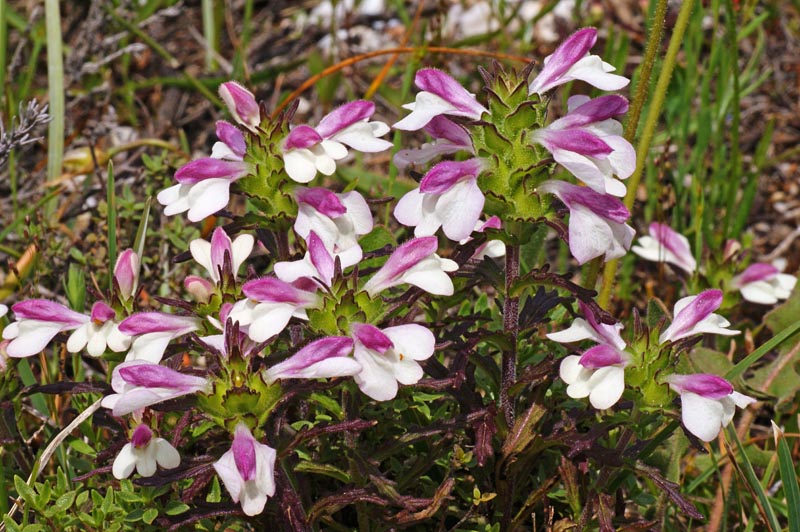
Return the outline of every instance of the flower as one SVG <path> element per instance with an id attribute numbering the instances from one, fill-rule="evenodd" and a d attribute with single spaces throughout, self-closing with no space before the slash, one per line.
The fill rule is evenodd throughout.
<path id="1" fill-rule="evenodd" d="M 178 184 L 163 190 L 157 196 L 158 202 L 165 206 L 164 214 L 168 216 L 188 211 L 188 219 L 193 222 L 199 221 L 226 207 L 229 201 L 231 184 L 249 173 L 252 167 L 243 161 L 245 144 L 242 132 L 230 124 L 221 121 L 216 124 L 216 133 L 221 142 L 216 143 L 212 151 L 212 156 L 192 161 L 180 168 L 175 175 Z"/>
<path id="2" fill-rule="evenodd" d="M 600 344 L 589 349 L 580 356 L 570 355 L 564 358 L 560 366 L 559 375 L 564 382 L 568 384 L 567 393 L 571 398 L 583 398 L 588 396 L 593 407 L 597 409 L 607 409 L 614 405 L 620 398 L 624 390 L 624 369 L 630 362 L 630 356 L 625 352 L 606 344 Z"/>
<path id="3" fill-rule="evenodd" d="M 440 155 L 455 153 L 464 150 L 473 152 L 472 139 L 467 130 L 463 127 L 440 115 L 433 118 L 422 129 L 435 140 L 431 143 L 423 144 L 420 148 L 399 150 L 394 157 L 395 165 L 400 171 L 411 165 L 421 165 Z"/>
<path id="4" fill-rule="evenodd" d="M 743 408 L 756 401 L 752 397 L 736 392 L 731 384 L 726 380 L 715 375 L 707 374 L 700 374 L 682 375 L 674 374 L 667 377 L 666 381 L 672 390 L 680 394 L 682 423 L 689 432 L 705 442 L 709 442 L 716 438 L 720 430 L 731 421 L 736 407 Z"/>
<path id="5" fill-rule="evenodd" d="M 221 84 L 218 91 L 221 98 L 228 108 L 231 114 L 238 123 L 253 131 L 260 125 L 260 110 L 254 96 L 250 91 L 233 81 L 229 81 Z"/>
<path id="6" fill-rule="evenodd" d="M 450 278 L 446 273 L 458 270 L 458 264 L 450 259 L 443 259 L 435 253 L 438 247 L 438 241 L 436 237 L 431 236 L 412 239 L 399 246 L 384 264 L 369 280 L 362 289 L 374 297 L 378 293 L 386 289 L 405 283 L 414 285 L 434 295 L 453 295 L 454 287 Z"/>
<path id="7" fill-rule="evenodd" d="M 253 235 L 241 234 L 232 241 L 222 227 L 217 227 L 214 231 L 210 242 L 200 239 L 191 240 L 190 249 L 192 256 L 209 274 L 215 284 L 220 282 L 226 255 L 230 261 L 233 277 L 235 278 L 239 268 L 244 261 L 251 253 L 254 243 Z"/>
<path id="8" fill-rule="evenodd" d="M 350 328 L 355 341 L 354 356 L 361 366 L 361 371 L 353 377 L 363 393 L 376 400 L 383 401 L 394 398 L 398 391 L 398 383 L 407 385 L 416 383 L 423 377 L 423 370 L 417 361 L 428 359 L 434 353 L 435 339 L 433 333 L 425 327 L 417 324 L 411 324 L 389 327 L 382 330 L 372 325 L 353 323 Z"/>
<path id="9" fill-rule="evenodd" d="M 587 54 L 597 41 L 597 30 L 593 28 L 584 28 L 575 32 L 562 43 L 553 53 L 544 59 L 544 66 L 538 75 L 529 85 L 529 94 L 536 93 L 540 95 L 555 87 L 574 80 L 582 80 L 602 90 L 617 90 L 626 86 L 629 82 L 628 78 L 610 73 L 616 70 L 613 66 L 605 62 L 598 56 Z"/>
<path id="10" fill-rule="evenodd" d="M 236 302 L 233 306 L 228 317 L 233 321 L 239 323 L 240 330 L 247 333 L 251 340 L 258 342 L 263 342 L 280 333 L 286 326 L 292 317 L 308 320 L 305 309 L 316 305 L 317 297 L 315 293 L 300 289 L 279 279 L 270 277 L 248 281 L 241 288 L 248 299 Z"/>
<path id="11" fill-rule="evenodd" d="M 470 260 L 474 260 L 481 261 L 484 257 L 497 258 L 505 256 L 506 252 L 505 243 L 501 240 L 488 240 L 476 249 Z M 496 216 L 492 216 L 485 222 L 477 221 L 472 231 L 481 233 L 488 229 L 501 229 L 501 220 Z M 458 242 L 463 245 L 473 239 L 470 236 Z"/>
<path id="12" fill-rule="evenodd" d="M 179 316 L 158 312 L 140 312 L 132 315 L 121 322 L 119 326 L 120 332 L 129 336 L 134 336 L 130 349 L 126 356 L 126 361 L 137 360 L 144 360 L 156 364 L 160 361 L 170 341 L 176 338 L 189 333 L 198 329 L 200 324 L 200 319 L 189 316 Z"/>
<path id="13" fill-rule="evenodd" d="M 74 311 L 61 304 L 42 299 L 33 299 L 14 304 L 11 308 L 17 319 L 3 329 L 3 338 L 11 341 L 7 347 L 7 353 L 9 357 L 20 358 L 35 355 L 44 349 L 47 345 L 59 332 L 73 330 L 90 321 L 90 317 Z"/>
<path id="14" fill-rule="evenodd" d="M 358 237 L 369 233 L 373 228 L 372 214 L 366 201 L 356 190 L 339 195 L 323 188 L 299 188 L 296 192 L 298 211 L 294 226 L 295 232 L 307 241 L 312 232 L 316 234 L 330 253 L 339 256 L 343 267 L 354 265 L 361 260 L 363 253 L 358 241 Z"/>
<path id="15" fill-rule="evenodd" d="M 422 129 L 435 117 L 443 115 L 462 117 L 477 121 L 484 112 L 489 112 L 475 98 L 454 79 L 440 70 L 429 68 L 418 70 L 415 76 L 415 85 L 422 91 L 416 94 L 415 102 L 402 105 L 413 112 L 392 126 L 396 129 L 412 131 Z"/>
<path id="16" fill-rule="evenodd" d="M 137 254 L 131 249 L 126 249 L 118 256 L 114 270 L 114 278 L 119 291 L 119 294 L 122 300 L 129 300 L 137 290 L 140 265 L 140 260 Z"/>
<path id="17" fill-rule="evenodd" d="M 148 362 L 144 360 L 130 360 L 122 363 L 115 367 L 112 375 L 111 386 L 116 393 L 103 398 L 101 405 L 112 410 L 113 415 L 120 416 L 141 410 L 147 406 L 185 395 L 207 390 L 210 384 L 205 378 L 184 374 L 161 365 Z"/>
<path id="18" fill-rule="evenodd" d="M 291 283 L 301 279 L 311 279 L 318 287 L 330 287 L 333 278 L 335 267 L 335 259 L 327 249 L 323 241 L 312 230 L 307 240 L 308 249 L 303 259 L 296 261 L 286 261 L 276 263 L 273 268 L 276 276 L 284 282 Z M 342 268 L 351 266 L 342 262 L 342 255 L 340 254 L 340 261 Z M 352 255 L 344 254 L 345 259 L 353 259 Z"/>
<path id="19" fill-rule="evenodd" d="M 569 230 L 569 249 L 580 265 L 603 254 L 607 260 L 622 257 L 631 244 L 635 231 L 624 222 L 630 217 L 630 212 L 617 198 L 597 192 L 587 187 L 581 187 L 564 182 L 551 180 L 541 184 L 538 191 L 553 193 L 570 209 Z"/>
<path id="20" fill-rule="evenodd" d="M 595 191 L 621 197 L 626 195 L 626 186 L 612 176 L 616 175 L 621 179 L 627 179 L 634 172 L 636 161 L 635 150 L 629 142 L 622 137 L 622 125 L 612 117 L 627 113 L 628 101 L 621 96 L 607 95 L 592 99 L 586 96 L 580 95 L 571 97 L 568 102 L 568 114 L 545 127 L 532 132 L 532 139 L 550 151 L 554 159 Z"/>
<path id="21" fill-rule="evenodd" d="M 358 374 L 362 369 L 361 364 L 349 356 L 353 349 L 353 339 L 346 337 L 330 336 L 312 342 L 284 361 L 271 367 L 264 373 L 265 381 L 269 384 L 281 379 L 300 378 L 309 379 L 348 376 Z"/>
<path id="22" fill-rule="evenodd" d="M 691 252 L 688 239 L 684 236 L 676 232 L 667 225 L 654 222 L 649 225 L 649 236 L 639 237 L 638 244 L 630 248 L 634 253 L 647 260 L 659 262 L 667 262 L 680 268 L 689 274 L 693 273 L 697 267 L 696 261 Z"/>
<path id="23" fill-rule="evenodd" d="M 213 466 L 235 503 L 241 503 L 242 509 L 247 516 L 254 516 L 262 512 L 268 498 L 274 495 L 275 491 L 274 468 L 277 455 L 275 449 L 258 442 L 244 423 L 240 423 L 236 426 L 233 442 L 230 448 Z"/>
<path id="24" fill-rule="evenodd" d="M 68 352 L 75 353 L 81 351 L 85 347 L 90 356 L 99 357 L 105 353 L 107 347 L 116 352 L 124 351 L 131 346 L 131 338 L 119 330 L 119 325 L 114 320 L 116 314 L 109 306 L 102 302 L 96 302 L 92 307 L 90 319 L 77 328 L 68 338 L 67 347 Z"/>
<path id="25" fill-rule="evenodd" d="M 720 290 L 713 289 L 704 291 L 697 295 L 683 298 L 675 303 L 673 314 L 674 318 L 669 327 L 663 331 L 659 338 L 659 343 L 672 342 L 698 334 L 709 333 L 729 336 L 738 334 L 741 332 L 728 329 L 730 322 L 720 315 L 712 313 L 722 304 L 723 295 Z"/>
<path id="26" fill-rule="evenodd" d="M 146 424 L 139 424 L 134 430 L 130 442 L 125 444 L 115 459 L 112 468 L 113 476 L 119 480 L 130 477 L 134 469 L 143 477 L 149 477 L 156 473 L 157 466 L 167 469 L 172 469 L 180 465 L 180 456 L 178 452 L 169 442 L 162 438 L 153 436 L 152 430 Z"/>
<path id="27" fill-rule="evenodd" d="M 368 122 L 376 107 L 372 103 L 361 99 L 343 105 L 326 115 L 315 128 L 305 125 L 296 126 L 284 140 L 283 147 L 285 169 L 290 178 L 299 183 L 306 183 L 314 179 L 318 171 L 325 175 L 332 175 L 336 168 L 336 162 L 347 156 L 347 146 L 362 152 L 379 152 L 391 147 L 393 143 L 377 138 L 389 132 L 389 126 L 380 121 Z"/>
<path id="28" fill-rule="evenodd" d="M 620 332 L 623 328 L 623 324 L 619 322 L 612 325 L 603 323 L 597 321 L 591 308 L 583 302 L 579 300 L 578 304 L 581 311 L 585 318 L 576 318 L 570 326 L 570 327 L 562 331 L 550 333 L 545 336 L 551 340 L 560 343 L 567 343 L 576 342 L 589 339 L 603 345 L 607 345 L 620 351 L 625 349 L 626 343 L 621 337 Z"/>
<path id="29" fill-rule="evenodd" d="M 401 224 L 415 227 L 415 236 L 431 236 L 441 227 L 448 238 L 456 241 L 468 238 L 482 214 L 485 198 L 477 183 L 477 177 L 483 165 L 479 159 L 470 159 L 465 161 L 444 161 L 434 166 L 423 178 L 418 189 L 413 190 L 403 196 L 396 206 L 394 212 L 395 217 Z"/>
<path id="30" fill-rule="evenodd" d="M 740 291 L 744 299 L 751 302 L 762 304 L 773 304 L 778 301 L 789 297 L 797 282 L 797 277 L 781 273 L 779 269 L 773 265 L 764 263 L 757 263 L 751 265 L 740 274 L 734 277 L 729 286 Z"/>

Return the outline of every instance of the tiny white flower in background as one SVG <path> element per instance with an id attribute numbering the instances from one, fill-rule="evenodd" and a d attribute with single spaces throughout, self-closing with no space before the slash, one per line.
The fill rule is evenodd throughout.
<path id="1" fill-rule="evenodd" d="M 792 275 L 781 273 L 781 269 L 771 264 L 757 263 L 751 265 L 740 274 L 732 279 L 730 285 L 733 289 L 738 289 L 745 300 L 755 303 L 770 305 L 789 297 L 797 282 L 797 278 Z"/>
<path id="2" fill-rule="evenodd" d="M 610 408 L 620 399 L 624 390 L 624 369 L 631 361 L 630 355 L 609 345 L 601 344 L 589 349 L 582 356 L 570 355 L 564 358 L 560 366 L 559 376 L 568 385 L 566 394 L 575 399 L 588 397 L 593 407 L 600 410 Z"/>
<path id="3" fill-rule="evenodd" d="M 746 395 L 736 392 L 728 381 L 715 375 L 707 374 L 682 375 L 674 374 L 667 377 L 666 381 L 672 390 L 680 394 L 682 422 L 688 431 L 702 440 L 708 442 L 716 438 L 721 428 L 731 422 L 736 406 L 743 409 L 757 400 Z"/>
<path id="4" fill-rule="evenodd" d="M 155 474 L 158 465 L 166 469 L 176 468 L 180 463 L 180 456 L 178 452 L 169 442 L 162 438 L 153 436 L 151 429 L 146 424 L 139 424 L 133 432 L 130 442 L 124 445 L 114 461 L 112 471 L 114 477 L 121 480 L 127 478 L 133 473 L 134 469 L 143 477 L 149 477 Z"/>

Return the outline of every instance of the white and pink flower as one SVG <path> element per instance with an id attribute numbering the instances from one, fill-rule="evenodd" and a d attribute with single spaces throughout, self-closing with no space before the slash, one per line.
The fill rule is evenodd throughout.
<path id="1" fill-rule="evenodd" d="M 659 343 L 672 342 L 695 335 L 707 333 L 729 336 L 739 334 L 740 331 L 728 329 L 730 322 L 721 315 L 713 313 L 722 303 L 723 295 L 720 290 L 713 289 L 704 291 L 697 295 L 683 298 L 675 303 L 672 322 L 668 328 L 662 332 L 659 338 Z"/>
<path id="2" fill-rule="evenodd" d="M 347 147 L 366 153 L 381 152 L 391 147 L 392 143 L 379 138 L 389 132 L 389 126 L 382 122 L 369 120 L 375 109 L 374 103 L 362 100 L 358 100 L 343 105 L 326 115 L 315 128 L 307 125 L 301 125 L 294 128 L 284 140 L 283 147 L 285 169 L 290 178 L 299 183 L 309 183 L 319 172 L 325 175 L 332 175 L 336 169 L 336 161 L 343 159 L 348 155 Z"/>
<path id="3" fill-rule="evenodd" d="M 244 423 L 240 423 L 236 426 L 233 442 L 230 448 L 213 466 L 235 503 L 240 503 L 245 514 L 251 516 L 260 514 L 263 510 L 269 497 L 273 496 L 275 492 L 274 468 L 277 455 L 275 449 L 258 442 Z"/>
<path id="4" fill-rule="evenodd" d="M 240 267 L 249 256 L 254 246 L 254 239 L 252 235 L 246 234 L 238 235 L 233 241 L 221 227 L 217 227 L 214 231 L 210 242 L 202 239 L 194 239 L 190 244 L 190 251 L 194 260 L 207 271 L 212 281 L 216 284 L 220 283 L 226 255 L 230 261 L 233 277 L 235 278 Z"/>
<path id="5" fill-rule="evenodd" d="M 455 287 L 447 273 L 458 270 L 458 264 L 452 260 L 439 257 L 436 253 L 438 246 L 438 241 L 436 237 L 430 236 L 413 239 L 399 246 L 384 264 L 368 281 L 363 288 L 368 293 L 373 297 L 382 291 L 401 284 L 410 284 L 418 287 L 434 295 L 452 295 Z"/>
<path id="6" fill-rule="evenodd" d="M 446 161 L 438 163 L 423 177 L 419 188 L 411 191 L 402 197 L 396 206 L 394 212 L 395 217 L 401 224 L 415 227 L 415 236 L 420 237 L 433 235 L 441 226 L 445 235 L 452 240 L 461 241 L 471 234 L 482 214 L 485 198 L 477 183 L 477 177 L 483 168 L 483 164 L 480 159 L 474 158 L 464 161 Z"/>
<path id="7" fill-rule="evenodd" d="M 141 360 L 156 364 L 160 361 L 170 341 L 198 329 L 202 320 L 198 318 L 187 316 L 179 316 L 158 312 L 140 312 L 132 315 L 121 322 L 119 328 L 123 334 L 134 337 L 126 357 L 126 361 Z"/>
<path id="8" fill-rule="evenodd" d="M 691 251 L 688 239 L 675 231 L 667 225 L 654 222 L 649 225 L 649 235 L 640 237 L 637 244 L 631 248 L 634 253 L 647 260 L 672 264 L 690 274 L 694 273 L 697 268 L 696 261 Z"/>
<path id="9" fill-rule="evenodd" d="M 615 178 L 626 179 L 634 172 L 636 161 L 636 155 L 633 147 L 622 135 L 622 125 L 612 118 L 628 111 L 628 101 L 621 96 L 607 95 L 592 99 L 583 95 L 570 97 L 568 104 L 568 114 L 556 120 L 547 126 L 532 133 L 533 140 L 542 145 L 552 154 L 554 159 L 595 191 L 619 197 L 626 196 L 626 186 Z"/>
<path id="10" fill-rule="evenodd" d="M 622 257 L 630 246 L 635 232 L 626 222 L 631 214 L 620 200 L 612 196 L 600 193 L 587 187 L 583 187 L 560 181 L 550 181 L 543 182 L 538 191 L 555 194 L 570 209 L 569 228 L 569 249 L 580 265 L 596 257 L 603 256 L 608 260 Z"/>
<path id="11" fill-rule="evenodd" d="M 731 288 L 739 290 L 745 300 L 755 303 L 769 305 L 789 297 L 797 282 L 797 278 L 792 275 L 782 273 L 775 265 L 764 263 L 750 264 L 743 272 L 732 279 L 730 284 Z"/>
<path id="12" fill-rule="evenodd" d="M 435 117 L 444 115 L 477 120 L 488 110 L 476 100 L 474 96 L 450 76 L 439 70 L 431 68 L 426 68 L 418 71 L 415 76 L 415 84 L 421 91 L 416 94 L 415 102 L 402 105 L 413 112 L 392 126 L 396 129 L 412 131 L 421 129 L 430 123 Z"/>
<path id="13" fill-rule="evenodd" d="M 603 61 L 599 56 L 589 55 L 589 51 L 597 41 L 597 30 L 593 28 L 584 28 L 574 33 L 568 38 L 550 55 L 544 58 L 544 66 L 538 75 L 529 85 L 529 94 L 537 93 L 541 95 L 553 88 L 574 80 L 580 80 L 602 90 L 617 90 L 626 86 L 629 82 L 628 78 L 610 73 L 616 70 L 613 66 Z"/>
<path id="14" fill-rule="evenodd" d="M 735 411 L 735 407 L 745 408 L 756 400 L 752 397 L 736 392 L 731 384 L 726 380 L 715 375 L 707 374 L 700 374 L 682 375 L 674 374 L 667 377 L 666 381 L 672 390 L 680 394 L 682 423 L 689 432 L 705 442 L 709 442 L 716 438 L 720 430 L 730 423 Z"/>
<path id="15" fill-rule="evenodd" d="M 361 366 L 361 371 L 354 375 L 354 379 L 363 393 L 376 400 L 381 401 L 393 399 L 398 393 L 398 383 L 408 385 L 417 383 L 423 377 L 423 371 L 418 361 L 430 358 L 434 353 L 435 341 L 433 333 L 423 325 L 409 324 L 379 329 L 372 325 L 355 323 L 350 326 L 355 341 L 354 356 Z"/>
<path id="16" fill-rule="evenodd" d="M 148 362 L 144 360 L 132 360 L 120 364 L 113 370 L 111 384 L 113 389 L 116 393 L 104 397 L 101 403 L 103 407 L 111 409 L 114 416 L 121 416 L 135 412 L 141 412 L 145 407 L 182 396 L 200 392 L 208 391 L 210 384 L 208 380 L 202 377 L 184 374 L 161 365 Z"/>
<path id="17" fill-rule="evenodd" d="M 141 477 L 149 477 L 155 474 L 158 466 L 168 470 L 180 466 L 180 456 L 178 452 L 169 442 L 162 438 L 153 436 L 152 430 L 146 424 L 139 424 L 134 430 L 129 443 L 125 444 L 115 459 L 112 468 L 112 475 L 119 480 L 127 478 L 136 470 Z"/>
<path id="18" fill-rule="evenodd" d="M 350 356 L 353 350 L 353 340 L 347 337 L 329 336 L 312 342 L 284 361 L 271 367 L 263 373 L 267 384 L 283 379 L 309 379 L 338 377 L 355 375 L 362 371 L 362 365 Z"/>
<path id="19" fill-rule="evenodd" d="M 589 349 L 580 356 L 570 355 L 564 358 L 560 366 L 559 375 L 567 385 L 567 395 L 573 398 L 588 398 L 593 407 L 600 410 L 610 408 L 620 399 L 624 390 L 624 370 L 631 360 L 630 354 L 606 344 L 600 344 Z"/>

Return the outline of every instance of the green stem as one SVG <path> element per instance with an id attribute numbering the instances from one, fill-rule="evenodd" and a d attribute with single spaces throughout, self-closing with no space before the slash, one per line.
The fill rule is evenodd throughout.
<path id="1" fill-rule="evenodd" d="M 645 166 L 646 158 L 650 148 L 675 64 L 677 55 L 683 42 L 683 38 L 695 0 L 683 0 L 678 16 L 662 66 L 645 121 L 644 127 L 636 151 L 636 168 L 627 183 L 627 194 L 624 200 L 625 206 L 631 211 L 635 198 L 637 189 Z M 603 275 L 603 283 L 598 302 L 604 308 L 608 306 L 610 299 L 618 266 L 618 260 L 614 259 L 606 264 Z M 655 37 L 656 27 L 660 25 L 663 31 L 664 17 L 654 20 L 654 30 L 653 37 Z M 641 79 L 639 83 L 645 86 L 649 85 L 649 81 Z M 629 136 L 635 128 L 629 127 L 627 132 Z M 639 90 L 637 86 L 637 98 L 639 98 Z M 649 53 L 651 42 L 648 46 Z"/>
<path id="2" fill-rule="evenodd" d="M 54 181 L 61 175 L 64 147 L 65 111 L 62 45 L 60 12 L 58 0 L 45 0 L 45 20 L 46 32 L 49 112 L 51 120 L 48 126 L 48 150 L 47 173 L 48 181 Z M 55 209 L 55 202 L 50 202 L 44 206 L 47 213 L 52 213 Z"/>

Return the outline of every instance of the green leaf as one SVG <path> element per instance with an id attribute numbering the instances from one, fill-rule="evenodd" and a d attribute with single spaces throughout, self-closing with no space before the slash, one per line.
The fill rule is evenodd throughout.
<path id="1" fill-rule="evenodd" d="M 76 496 L 76 491 L 72 491 L 65 493 L 56 499 L 52 507 L 58 511 L 56 512 L 66 512 L 72 505 L 75 500 Z"/>
<path id="2" fill-rule="evenodd" d="M 40 524 L 29 524 L 22 529 L 22 532 L 44 532 L 45 530 L 44 526 Z"/>
<path id="3" fill-rule="evenodd" d="M 748 458 L 744 448 L 739 438 L 733 425 L 728 425 L 726 432 L 730 441 L 735 442 L 738 452 L 736 459 L 733 463 L 744 478 L 749 489 L 758 499 L 760 509 L 768 527 L 773 532 L 780 532 L 781 528 L 770 502 L 767 494 L 764 490 Z"/>
<path id="4" fill-rule="evenodd" d="M 22 532 L 22 528 L 10 517 L 6 514 L 3 518 L 3 524 L 5 525 L 7 532 Z"/>
<path id="5" fill-rule="evenodd" d="M 69 440 L 68 445 L 76 451 L 82 454 L 88 455 L 92 457 L 96 456 L 96 452 L 89 444 L 84 441 L 80 439 L 74 439 L 70 441 Z"/>
<path id="6" fill-rule="evenodd" d="M 19 476 L 14 476 L 14 482 L 15 488 L 20 497 L 29 505 L 37 509 L 39 508 L 36 505 L 37 499 L 35 491 Z"/>
<path id="7" fill-rule="evenodd" d="M 158 510 L 154 508 L 149 508 L 144 511 L 143 517 L 143 521 L 148 524 L 152 524 L 154 520 L 158 517 Z"/>
<path id="8" fill-rule="evenodd" d="M 295 466 L 295 472 L 303 472 L 328 476 L 341 481 L 342 482 L 347 483 L 352 482 L 348 473 L 334 466 L 327 464 L 319 464 L 307 461 L 302 461 Z"/>
<path id="9" fill-rule="evenodd" d="M 780 473 L 783 484 L 784 492 L 788 509 L 788 516 L 789 532 L 800 532 L 800 488 L 798 481 L 796 469 L 792 459 L 792 454 L 790 449 L 782 432 L 773 422 L 773 430 L 775 433 L 778 455 Z"/>
<path id="10" fill-rule="evenodd" d="M 187 504 L 177 501 L 170 501 L 166 506 L 165 511 L 166 515 L 173 516 L 178 515 L 185 512 L 191 508 Z"/>
<path id="11" fill-rule="evenodd" d="M 365 252 L 375 251 L 382 248 L 387 245 L 396 245 L 396 241 L 393 235 L 385 226 L 378 225 L 373 228 L 373 230 L 359 239 L 359 243 Z"/>

